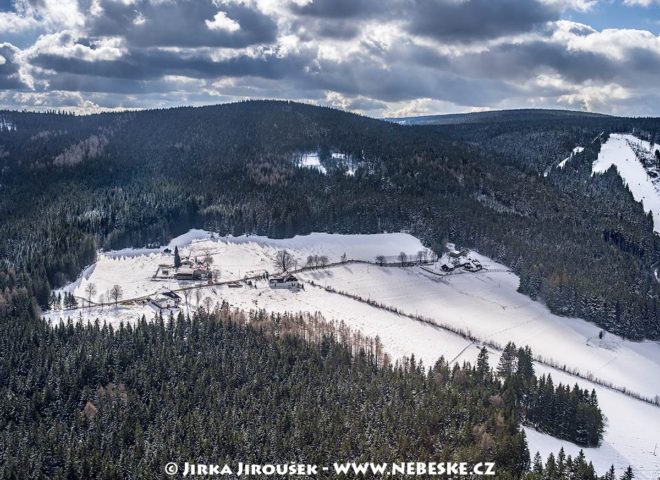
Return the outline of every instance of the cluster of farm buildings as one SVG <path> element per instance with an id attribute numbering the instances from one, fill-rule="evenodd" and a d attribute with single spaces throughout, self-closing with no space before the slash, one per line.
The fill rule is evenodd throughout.
<path id="1" fill-rule="evenodd" d="M 186 258 L 181 260 L 181 265 L 177 268 L 171 264 L 160 264 L 153 278 L 158 279 L 194 280 L 213 280 L 213 275 L 209 266 L 205 261 L 197 259 Z"/>
<path id="2" fill-rule="evenodd" d="M 176 267 L 172 264 L 160 264 L 156 272 L 153 277 L 154 280 L 165 280 L 173 279 L 179 281 L 205 281 L 212 286 L 214 279 L 214 275 L 210 268 L 209 262 L 195 258 L 185 258 L 180 261 L 180 266 Z M 181 297 L 176 291 L 166 288 L 162 288 L 148 299 L 150 304 L 161 310 L 172 309 L 178 308 L 181 302 Z M 269 277 L 267 273 L 263 277 L 268 279 L 268 284 L 270 288 L 277 289 L 301 289 L 302 285 L 298 278 L 291 274 L 284 274 L 280 276 Z M 245 286 L 239 281 L 232 281 L 225 284 L 230 288 L 237 288 Z M 245 285 L 252 286 L 252 280 L 245 280 Z"/>
<path id="3" fill-rule="evenodd" d="M 459 251 L 459 250 L 452 249 L 442 259 L 440 267 L 444 272 L 451 272 L 458 268 L 462 268 L 469 271 L 480 271 L 483 267 L 479 261 L 468 257 L 468 251 L 464 249 Z"/>
<path id="4" fill-rule="evenodd" d="M 178 281 L 207 281 L 209 285 L 213 284 L 214 276 L 207 261 L 189 257 L 181 260 L 179 268 L 171 264 L 159 264 L 154 280 L 174 279 Z M 449 273 L 460 268 L 469 271 L 476 272 L 483 268 L 479 261 L 468 256 L 468 250 L 458 250 L 453 248 L 439 259 L 440 269 L 444 272 Z M 169 309 L 178 308 L 182 297 L 174 291 L 163 288 L 149 298 L 149 302 L 154 306 L 160 309 Z M 296 276 L 288 273 L 271 277 L 266 272 L 262 278 L 268 280 L 268 286 L 273 289 L 284 289 L 297 290 L 302 288 L 302 284 Z M 224 282 L 230 288 L 237 288 L 245 286 L 239 281 Z M 245 279 L 245 285 L 252 286 L 252 281 Z"/>

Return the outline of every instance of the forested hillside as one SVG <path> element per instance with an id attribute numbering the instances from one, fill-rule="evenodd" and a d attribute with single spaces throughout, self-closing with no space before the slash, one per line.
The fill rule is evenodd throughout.
<path id="1" fill-rule="evenodd" d="M 495 376 L 484 348 L 476 365 L 450 366 L 441 358 L 429 371 L 411 359 L 395 367 L 388 364 L 377 341 L 354 336 L 349 330 L 311 316 L 237 312 L 224 304 L 214 312 L 199 311 L 191 318 L 145 320 L 115 331 L 106 326 L 67 323 L 52 327 L 41 320 L 0 318 L 0 368 L 13 374 L 0 376 L 0 478 L 160 478 L 167 462 L 258 463 L 284 464 L 297 461 L 326 466 L 338 461 L 376 462 L 401 461 L 495 463 L 497 479 L 547 478 L 597 480 L 594 470 L 585 457 L 550 456 L 544 467 L 537 458 L 532 474 L 525 436 L 518 425 L 521 420 L 548 429 L 566 428 L 593 435 L 597 445 L 601 433 L 590 420 L 601 416 L 594 393 L 554 389 L 545 377 L 537 382 L 529 351 L 509 346 Z M 553 412 L 548 403 L 554 403 L 562 414 L 545 420 L 535 413 L 538 408 Z M 318 478 L 335 478 L 330 472 Z"/>
<path id="2" fill-rule="evenodd" d="M 386 120 L 407 125 L 447 125 L 510 122 L 533 121 L 546 120 L 561 121 L 567 119 L 574 119 L 583 118 L 594 119 L 598 117 L 605 117 L 605 115 L 594 113 L 578 111 L 543 109 L 517 109 L 513 110 L 498 110 L 452 114 L 431 115 L 395 118 L 389 118 Z"/>
<path id="3" fill-rule="evenodd" d="M 652 220 L 634 200 L 614 171 L 592 178 L 590 167 L 604 138 L 612 131 L 635 131 L 650 138 L 660 131 L 658 120 L 575 115 L 514 119 L 509 117 L 476 124 L 425 126 L 402 126 L 329 109 L 284 102 L 248 102 L 221 106 L 108 114 L 80 117 L 70 115 L 0 112 L 5 126 L 0 132 L 0 256 L 2 260 L 0 309 L 6 314 L 35 310 L 32 299 L 46 306 L 50 289 L 77 275 L 94 257 L 96 249 L 160 243 L 192 226 L 233 234 L 251 232 L 279 237 L 314 231 L 365 233 L 408 229 L 438 252 L 447 240 L 475 249 L 510 266 L 521 278 L 520 291 L 544 301 L 555 313 L 584 317 L 608 330 L 634 338 L 660 338 L 660 289 L 650 267 L 659 260 L 660 245 L 653 231 Z M 300 153 L 316 151 L 328 174 L 296 165 Z M 565 167 L 545 177 L 547 169 L 565 157 L 578 145 L 586 149 Z M 343 154 L 351 163 L 339 162 L 335 154 Z"/>

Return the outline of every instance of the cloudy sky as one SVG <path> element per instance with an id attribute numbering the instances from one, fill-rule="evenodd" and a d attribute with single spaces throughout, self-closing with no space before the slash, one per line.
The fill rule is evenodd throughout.
<path id="1" fill-rule="evenodd" d="M 660 116 L 660 0 L 123 0 L 0 0 L 0 109 L 65 109 L 77 112 L 222 103 L 248 98 L 282 98 L 332 106 L 376 116 L 397 116 L 526 107 L 568 108 L 619 114 Z"/>

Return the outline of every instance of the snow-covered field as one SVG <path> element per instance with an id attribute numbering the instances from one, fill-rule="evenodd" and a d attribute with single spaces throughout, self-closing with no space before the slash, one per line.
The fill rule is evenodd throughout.
<path id="1" fill-rule="evenodd" d="M 613 464 L 620 476 L 624 467 L 631 464 L 637 479 L 656 480 L 660 475 L 660 408 L 631 398 L 609 389 L 594 386 L 597 393 L 600 407 L 607 418 L 607 427 L 601 446 L 597 448 L 584 448 L 585 455 L 591 461 L 598 472 L 602 474 Z M 545 459 L 550 452 L 556 453 L 562 446 L 567 454 L 577 455 L 582 447 L 537 432 L 532 429 L 525 428 L 528 438 L 529 448 L 533 455 L 538 450 Z M 537 374 L 552 374 L 554 383 L 578 383 L 581 388 L 590 388 L 594 385 L 582 380 L 577 380 L 569 374 L 537 364 L 535 368 Z"/>
<path id="2" fill-rule="evenodd" d="M 557 317 L 540 304 L 516 292 L 519 280 L 504 267 L 483 256 L 470 253 L 487 268 L 479 273 L 458 272 L 445 276 L 430 273 L 418 267 L 400 268 L 351 263 L 298 274 L 299 278 L 398 308 L 409 315 L 421 315 L 450 326 L 468 330 L 477 338 L 503 344 L 512 339 L 519 345 L 530 345 L 535 354 L 648 396 L 660 394 L 660 345 L 656 342 L 633 343 L 607 333 L 602 340 L 597 339 L 600 329 L 582 320 Z M 449 360 L 474 361 L 480 347 L 451 332 L 392 313 L 306 283 L 303 291 L 271 290 L 263 279 L 252 287 L 206 286 L 200 289 L 202 303 L 207 296 L 213 302 L 227 301 L 232 306 L 244 309 L 262 308 L 275 312 L 318 311 L 327 319 L 340 320 L 370 336 L 379 336 L 387 351 L 395 360 L 412 354 L 429 366 L 442 355 Z M 344 253 L 348 259 L 373 261 L 376 255 L 395 256 L 402 251 L 411 257 L 424 248 L 418 239 L 406 234 L 352 235 L 315 234 L 283 240 L 252 236 L 218 238 L 208 232 L 193 230 L 171 242 L 169 247 L 178 246 L 182 256 L 213 256 L 213 266 L 220 274 L 219 281 L 237 279 L 267 271 L 273 272 L 272 257 L 279 249 L 288 249 L 302 266 L 309 255 L 326 255 L 330 262 L 337 262 Z M 552 373 L 555 382 L 577 383 L 583 388 L 596 388 L 603 411 L 608 418 L 608 426 L 602 446 L 585 452 L 601 473 L 614 463 L 619 472 L 630 463 L 636 471 L 637 478 L 655 479 L 660 473 L 660 457 L 653 454 L 656 442 L 660 442 L 660 408 L 537 363 L 537 373 Z M 159 264 L 171 262 L 173 257 L 159 249 L 127 249 L 101 254 L 97 263 L 86 270 L 80 279 L 64 288 L 83 298 L 87 283 L 94 282 L 100 297 L 115 284 L 121 284 L 126 299 L 148 295 L 163 287 L 178 288 L 191 282 L 178 283 L 173 280 L 156 281 L 151 279 Z M 147 303 L 133 305 L 85 309 L 71 312 L 49 312 L 45 316 L 53 322 L 66 315 L 75 318 L 99 318 L 114 324 L 135 319 L 139 315 L 153 316 L 155 312 Z M 567 452 L 576 454 L 577 446 L 528 430 L 530 452 L 541 451 L 544 456 L 563 445 Z M 198 308 L 194 292 L 184 310 Z M 491 364 L 497 362 L 498 352 L 492 352 Z"/>
<path id="3" fill-rule="evenodd" d="M 615 166 L 618 172 L 631 191 L 635 199 L 643 204 L 645 211 L 652 211 L 654 222 L 654 230 L 660 234 L 660 192 L 658 183 L 653 181 L 640 161 L 638 155 L 644 157 L 653 155 L 651 147 L 649 143 L 629 134 L 611 134 L 608 140 L 602 146 L 598 158 L 593 164 L 592 173 L 601 173 L 607 171 L 611 166 Z"/>
<path id="4" fill-rule="evenodd" d="M 398 308 L 406 312 L 430 318 L 441 324 L 468 331 L 480 340 L 493 341 L 503 346 L 510 340 L 519 345 L 529 345 L 535 354 L 553 362 L 578 371 L 584 376 L 592 375 L 650 397 L 660 394 L 660 345 L 656 342 L 630 342 L 607 332 L 600 341 L 598 337 L 601 329 L 581 319 L 561 317 L 551 314 L 545 306 L 517 292 L 518 278 L 515 274 L 504 271 L 505 267 L 481 255 L 473 254 L 488 270 L 501 270 L 497 272 L 462 273 L 445 276 L 436 276 L 418 268 L 381 268 L 371 265 L 355 265 L 305 273 L 300 276 L 314 282 Z"/>

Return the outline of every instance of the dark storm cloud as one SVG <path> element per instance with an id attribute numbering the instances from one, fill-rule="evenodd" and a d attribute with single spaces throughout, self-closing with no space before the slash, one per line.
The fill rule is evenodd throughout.
<path id="1" fill-rule="evenodd" d="M 238 48 L 256 44 L 273 42 L 277 35 L 277 25 L 273 19 L 257 10 L 241 4 L 216 4 L 210 0 L 188 0 L 153 4 L 146 0 L 140 0 L 134 4 L 125 5 L 125 3 L 107 0 L 100 2 L 104 12 L 96 17 L 91 17 L 87 32 L 91 36 L 122 36 L 130 45 L 145 47 L 155 46 L 192 47 L 219 47 Z M 218 11 L 225 12 L 227 18 L 237 23 L 241 27 L 235 31 L 208 28 L 207 21 L 212 22 Z"/>
<path id="2" fill-rule="evenodd" d="M 186 55 L 176 52 L 149 49 L 132 51 L 117 60 L 88 60 L 51 54 L 40 54 L 32 59 L 32 64 L 51 71 L 96 77 L 141 80 L 157 79 L 167 75 L 175 75 L 196 78 L 236 77 L 251 76 L 270 78 L 282 78 L 288 73 L 300 71 L 311 59 L 301 55 L 282 57 L 272 54 L 254 57 L 245 55 L 240 55 L 224 60 L 215 61 L 204 55 Z"/>
<path id="3" fill-rule="evenodd" d="M 400 20 L 405 23 L 408 33 L 427 37 L 451 43 L 466 43 L 533 31 L 548 22 L 559 19 L 561 13 L 559 7 L 537 0 L 392 0 L 385 2 L 377 0 L 315 0 L 303 5 L 292 3 L 289 8 L 299 19 L 299 25 L 311 21 L 317 35 L 322 37 L 351 38 L 358 35 L 362 21 L 376 18 L 386 20 Z"/>
<path id="4" fill-rule="evenodd" d="M 16 61 L 16 56 L 18 49 L 12 45 L 7 43 L 2 43 L 0 46 L 0 89 L 20 89 L 26 87 L 19 74 L 20 65 Z"/>
<path id="5" fill-rule="evenodd" d="M 307 85 L 312 84 L 318 88 L 340 92 L 346 95 L 355 96 L 359 95 L 387 102 L 394 102 L 410 100 L 418 98 L 435 98 L 462 104 L 479 104 L 491 102 L 498 98 L 512 94 L 516 89 L 500 80 L 494 80 L 487 78 L 469 78 L 459 74 L 407 63 L 393 64 L 386 67 L 368 58 L 341 61 L 328 61 L 318 62 L 316 71 L 303 77 L 299 81 Z"/>
<path id="6" fill-rule="evenodd" d="M 295 14 L 305 16 L 342 19 L 361 17 L 372 17 L 381 14 L 393 14 L 392 8 L 399 5 L 399 1 L 395 1 L 385 2 L 377 0 L 315 0 L 304 5 L 300 5 L 292 3 L 290 7 L 291 11 Z"/>
<path id="7" fill-rule="evenodd" d="M 590 78 L 598 77 L 611 78 L 613 68 L 616 68 L 609 59 L 598 53 L 579 51 L 568 51 L 565 46 L 553 43 L 537 41 L 522 44 L 505 44 L 494 47 L 487 51 L 474 54 L 467 54 L 455 60 L 453 67 L 461 70 L 469 74 L 476 74 L 480 75 L 489 74 L 496 77 L 503 77 L 511 79 L 525 79 L 539 73 L 548 73 L 558 71 L 576 81 L 583 81 Z"/>
<path id="8" fill-rule="evenodd" d="M 60 72 L 48 77 L 50 90 L 64 91 L 99 92 L 133 95 L 140 95 L 152 93 L 165 93 L 177 88 L 176 82 L 170 82 L 160 79 L 154 79 L 150 80 L 142 79 L 110 78 L 93 76 L 82 74 Z"/>
<path id="9" fill-rule="evenodd" d="M 408 25 L 408 32 L 444 41 L 455 42 L 470 42 L 501 37 L 506 35 L 517 34 L 531 31 L 547 22 L 559 19 L 560 10 L 537 0 L 431 0 L 416 0 L 413 8 L 409 10 L 410 18 Z"/>
<path id="10" fill-rule="evenodd" d="M 561 74 L 564 79 L 572 83 L 582 83 L 590 80 L 627 82 L 631 80 L 631 72 L 635 72 L 635 81 L 641 80 L 641 76 L 648 75 L 654 77 L 657 83 L 657 76 L 660 72 L 660 55 L 647 49 L 633 48 L 628 51 L 625 57 L 619 59 L 610 57 L 598 52 L 583 50 L 568 50 L 565 45 L 554 42 L 531 41 L 523 44 L 503 44 L 484 52 L 463 55 L 452 62 L 451 68 L 469 75 L 487 75 L 512 80 L 525 80 L 534 75 L 545 73 Z"/>

